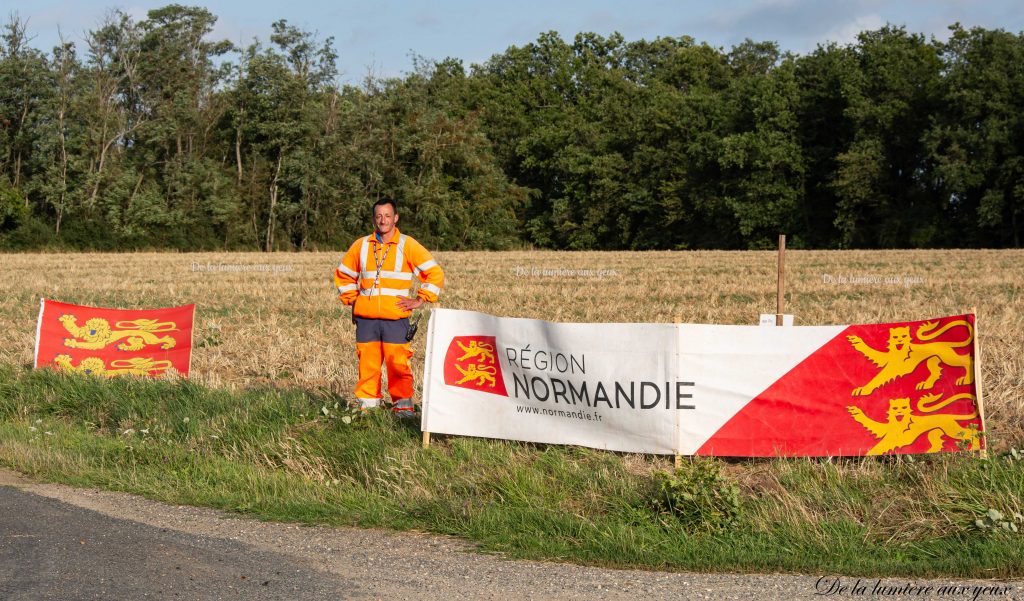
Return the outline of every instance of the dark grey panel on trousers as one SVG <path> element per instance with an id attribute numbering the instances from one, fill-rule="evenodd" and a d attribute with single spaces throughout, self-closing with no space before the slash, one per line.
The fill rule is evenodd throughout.
<path id="1" fill-rule="evenodd" d="M 405 338 L 409 328 L 409 318 L 394 320 L 364 318 L 356 316 L 356 338 L 358 343 L 374 342 L 378 341 L 393 344 L 403 344 L 407 342 Z"/>

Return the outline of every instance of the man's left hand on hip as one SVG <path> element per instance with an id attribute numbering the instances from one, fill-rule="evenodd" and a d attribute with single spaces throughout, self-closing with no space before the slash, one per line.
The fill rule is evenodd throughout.
<path id="1" fill-rule="evenodd" d="M 419 308 L 426 302 L 421 299 L 412 299 L 401 297 L 396 304 L 401 310 L 406 310 L 410 311 Z"/>

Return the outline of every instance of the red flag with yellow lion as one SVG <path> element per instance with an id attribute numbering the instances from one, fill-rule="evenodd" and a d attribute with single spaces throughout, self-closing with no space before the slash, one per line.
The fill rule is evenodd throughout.
<path id="1" fill-rule="evenodd" d="M 151 310 L 125 310 L 90 307 L 42 299 L 37 328 L 35 367 L 52 367 L 60 370 L 109 377 L 124 375 L 159 377 L 175 374 L 187 376 L 190 366 L 195 304 Z"/>

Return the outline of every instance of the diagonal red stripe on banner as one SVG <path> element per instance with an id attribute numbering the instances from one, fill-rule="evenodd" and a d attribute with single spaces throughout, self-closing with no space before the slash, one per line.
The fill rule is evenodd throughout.
<path id="1" fill-rule="evenodd" d="M 862 411 L 865 418 L 883 424 L 891 430 L 903 430 L 908 438 L 931 417 L 920 419 L 913 425 L 903 417 L 892 421 L 889 411 L 900 404 L 896 399 L 908 398 L 912 416 L 968 416 L 976 411 L 974 401 L 963 397 L 931 413 L 920 410 L 920 398 L 928 395 L 940 395 L 941 399 L 976 393 L 974 383 L 958 383 L 966 374 L 964 367 L 940 362 L 941 374 L 932 387 L 918 390 L 917 385 L 926 382 L 933 371 L 927 359 L 917 362 L 913 357 L 901 364 L 911 370 L 859 396 L 853 393 L 873 381 L 885 367 L 878 367 L 850 341 L 849 336 L 859 337 L 867 348 L 880 352 L 889 350 L 890 339 L 903 335 L 906 327 L 914 343 L 914 333 L 931 322 L 918 321 L 890 324 L 855 325 L 848 328 L 814 352 L 750 401 L 701 446 L 695 454 L 721 456 L 822 456 L 864 455 L 880 444 L 880 439 L 851 414 L 847 407 L 855 407 Z M 939 344 L 937 348 L 951 363 L 966 362 L 973 351 L 970 345 L 956 346 L 967 338 L 967 325 L 956 325 L 957 321 L 973 323 L 973 315 L 942 318 L 930 332 L 949 329 L 931 341 L 918 341 L 920 345 Z M 953 436 L 932 434 L 933 429 L 923 432 L 909 443 L 891 451 L 899 454 L 928 452 L 932 444 L 928 436 L 938 438 L 944 452 L 958 450 L 958 442 Z M 955 420 L 943 419 L 952 428 L 980 427 L 980 418 Z M 892 361 L 906 356 L 907 348 L 898 344 Z M 923 350 L 918 354 L 925 356 L 931 351 Z"/>

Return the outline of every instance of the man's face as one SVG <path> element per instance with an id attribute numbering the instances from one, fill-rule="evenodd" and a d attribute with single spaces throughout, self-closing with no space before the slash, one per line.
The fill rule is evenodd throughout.
<path id="1" fill-rule="evenodd" d="M 385 204 L 374 207 L 374 223 L 377 233 L 384 235 L 389 234 L 394 228 L 398 220 L 398 216 L 395 212 L 392 204 Z"/>

